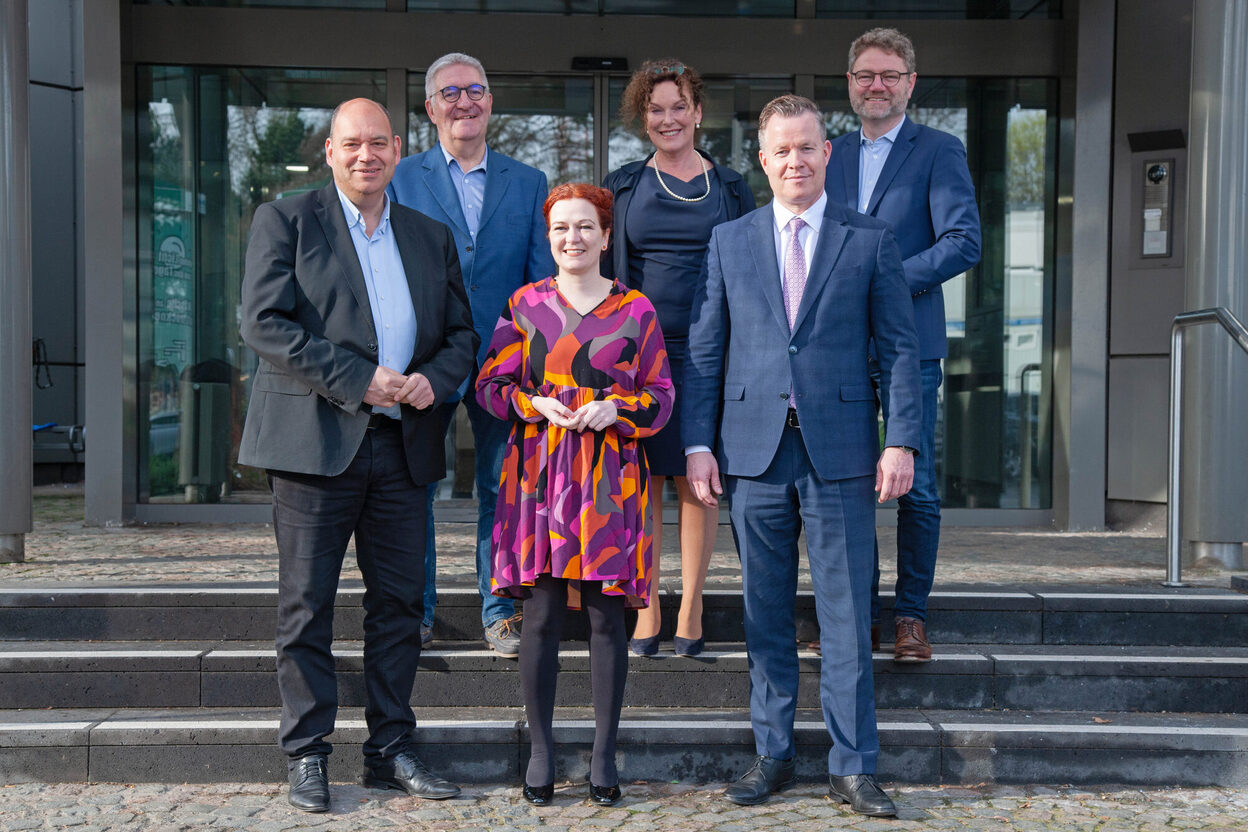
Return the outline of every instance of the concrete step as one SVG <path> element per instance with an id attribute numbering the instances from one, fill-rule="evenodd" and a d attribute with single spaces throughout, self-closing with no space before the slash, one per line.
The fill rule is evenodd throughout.
<path id="1" fill-rule="evenodd" d="M 1162 648 L 1154 647 L 937 645 L 931 664 L 895 664 L 887 648 L 874 657 L 877 705 L 884 708 L 1067 710 L 1104 709 L 1142 712 L 1197 711 L 1209 713 L 1248 713 L 1248 648 Z M 271 644 L 240 642 L 0 642 L 0 708 L 171 707 L 264 707 L 280 705 L 275 674 L 275 651 Z M 634 707 L 733 708 L 749 700 L 749 675 L 744 644 L 714 643 L 697 659 L 679 658 L 667 651 L 654 658 L 631 657 L 625 704 Z M 461 643 L 437 644 L 422 653 L 412 703 L 502 707 L 521 701 L 517 664 L 489 650 Z M 590 701 L 589 653 L 584 646 L 568 642 L 561 653 L 558 704 L 569 705 Z M 340 704 L 350 707 L 364 705 L 363 652 L 360 642 L 335 643 Z M 819 653 L 804 647 L 799 651 L 801 707 L 818 707 Z"/>
<path id="2" fill-rule="evenodd" d="M 929 599 L 928 631 L 934 643 L 1075 645 L 1079 644 L 1237 647 L 1248 644 L 1248 594 L 1215 588 L 1144 589 L 1115 586 L 1022 588 L 940 587 Z M 231 584 L 214 586 L 72 587 L 0 586 L 0 640 L 271 640 L 276 625 L 276 586 Z M 480 601 L 473 587 L 441 588 L 434 635 L 441 640 L 481 642 Z M 740 591 L 714 590 L 704 594 L 704 629 L 709 641 L 743 641 Z M 360 638 L 362 587 L 344 585 L 339 594 L 334 630 L 338 638 Z M 816 633 L 812 594 L 803 590 L 796 599 L 799 636 L 810 640 Z M 680 593 L 664 591 L 664 638 L 671 638 Z M 569 616 L 566 637 L 573 641 L 586 639 L 582 616 Z M 890 632 L 892 595 L 884 593 L 884 632 Z"/>
<path id="3" fill-rule="evenodd" d="M 1009 783 L 1126 784 L 1142 786 L 1248 786 L 1248 720 L 1241 716 L 1188 714 L 1146 715 L 1110 712 L 1067 713 L 883 710 L 879 712 L 881 747 L 879 774 L 884 781 L 905 783 Z M 275 746 L 278 709 L 189 709 L 129 710 L 80 710 L 0 711 L 0 779 L 4 782 L 285 782 L 285 763 Z M 663 780 L 719 786 L 744 772 L 755 752 L 745 709 L 700 710 L 626 708 L 621 723 L 618 759 L 622 781 Z M 435 770 L 462 784 L 519 782 L 527 756 L 528 737 L 522 710 L 475 708 L 418 709 L 418 755 Z M 583 707 L 556 709 L 557 770 L 561 779 L 584 781 L 593 731 L 592 713 Z M 329 769 L 332 782 L 350 781 L 359 775 L 360 745 L 367 734 L 360 709 L 340 710 Z M 829 738 L 818 711 L 799 709 L 795 724 L 800 778 L 816 781 L 825 777 Z"/>

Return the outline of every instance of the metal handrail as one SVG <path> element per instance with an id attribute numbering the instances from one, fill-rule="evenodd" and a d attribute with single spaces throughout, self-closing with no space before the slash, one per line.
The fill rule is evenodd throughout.
<path id="1" fill-rule="evenodd" d="M 1169 446 L 1169 479 L 1167 499 L 1167 520 L 1168 552 L 1167 578 L 1161 585 L 1169 587 L 1188 586 L 1181 579 L 1181 539 L 1180 519 L 1182 411 L 1183 351 L 1183 333 L 1187 328 L 1217 322 L 1241 349 L 1248 353 L 1248 329 L 1225 307 L 1206 309 L 1182 313 L 1176 316 L 1172 324 L 1171 337 Z"/>

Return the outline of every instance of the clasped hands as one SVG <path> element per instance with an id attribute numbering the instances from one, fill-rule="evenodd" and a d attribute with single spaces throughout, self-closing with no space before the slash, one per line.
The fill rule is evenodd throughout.
<path id="1" fill-rule="evenodd" d="M 419 373 L 404 374 L 384 366 L 378 366 L 363 399 L 364 402 L 374 407 L 387 408 L 399 403 L 407 404 L 419 409 L 429 408 L 434 402 L 435 396 L 427 377 Z"/>
<path id="2" fill-rule="evenodd" d="M 578 431 L 591 430 L 603 430 L 618 421 L 618 409 L 612 401 L 596 400 L 587 403 L 573 411 L 552 397 L 537 396 L 531 399 L 532 406 L 552 424 L 565 429 Z"/>

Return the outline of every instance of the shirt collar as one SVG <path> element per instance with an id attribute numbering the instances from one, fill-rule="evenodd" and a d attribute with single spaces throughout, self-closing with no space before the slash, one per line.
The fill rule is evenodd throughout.
<path id="1" fill-rule="evenodd" d="M 794 216 L 801 216 L 804 222 L 814 230 L 817 234 L 820 230 L 827 202 L 826 190 L 821 192 L 819 198 L 800 215 L 796 215 L 780 204 L 778 200 L 773 199 L 772 202 L 776 226 L 782 232 Z"/>
<path id="2" fill-rule="evenodd" d="M 480 170 L 484 172 L 487 168 L 487 162 L 489 154 L 488 145 L 485 146 L 482 158 L 480 162 L 470 170 L 464 172 L 465 174 Z M 439 147 L 449 168 L 452 163 L 458 166 L 459 164 L 449 151 L 439 143 Z"/>
<path id="3" fill-rule="evenodd" d="M 902 128 L 905 124 L 907 117 L 903 114 L 902 120 L 890 130 L 875 141 L 878 142 L 887 140 L 890 145 L 895 143 L 897 136 Z M 860 142 L 863 144 L 871 144 L 871 140 L 867 139 L 860 128 Z"/>
<path id="4" fill-rule="evenodd" d="M 364 226 L 362 214 L 352 201 L 339 188 L 335 183 L 335 188 L 338 194 L 344 213 L 348 228 L 353 228 L 358 224 L 363 232 Z M 387 194 L 384 198 L 382 217 L 374 233 L 384 233 L 388 227 L 390 214 L 390 202 Z"/>

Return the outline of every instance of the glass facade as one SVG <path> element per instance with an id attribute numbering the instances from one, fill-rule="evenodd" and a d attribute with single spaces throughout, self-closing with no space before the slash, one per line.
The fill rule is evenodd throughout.
<path id="1" fill-rule="evenodd" d="M 965 144 L 980 211 L 983 240 L 981 264 L 944 284 L 949 354 L 944 363 L 937 433 L 937 468 L 944 506 L 954 508 L 1051 508 L 1052 410 L 1051 340 L 1054 273 L 1055 185 L 1057 127 L 1056 82 L 1046 79 L 920 78 L 907 115 L 916 121 L 954 134 Z M 858 128 L 848 100 L 844 75 L 816 79 L 816 93 L 833 137 Z"/>
<path id="2" fill-rule="evenodd" d="M 138 148 L 138 318 L 136 327 L 138 379 L 138 477 L 140 502 L 211 502 L 268 498 L 262 472 L 234 465 L 255 360 L 238 335 L 238 303 L 247 236 L 254 210 L 262 202 L 320 187 L 330 180 L 322 149 L 332 109 L 341 100 L 359 95 L 384 101 L 384 72 L 146 66 L 137 68 L 136 129 Z"/>

